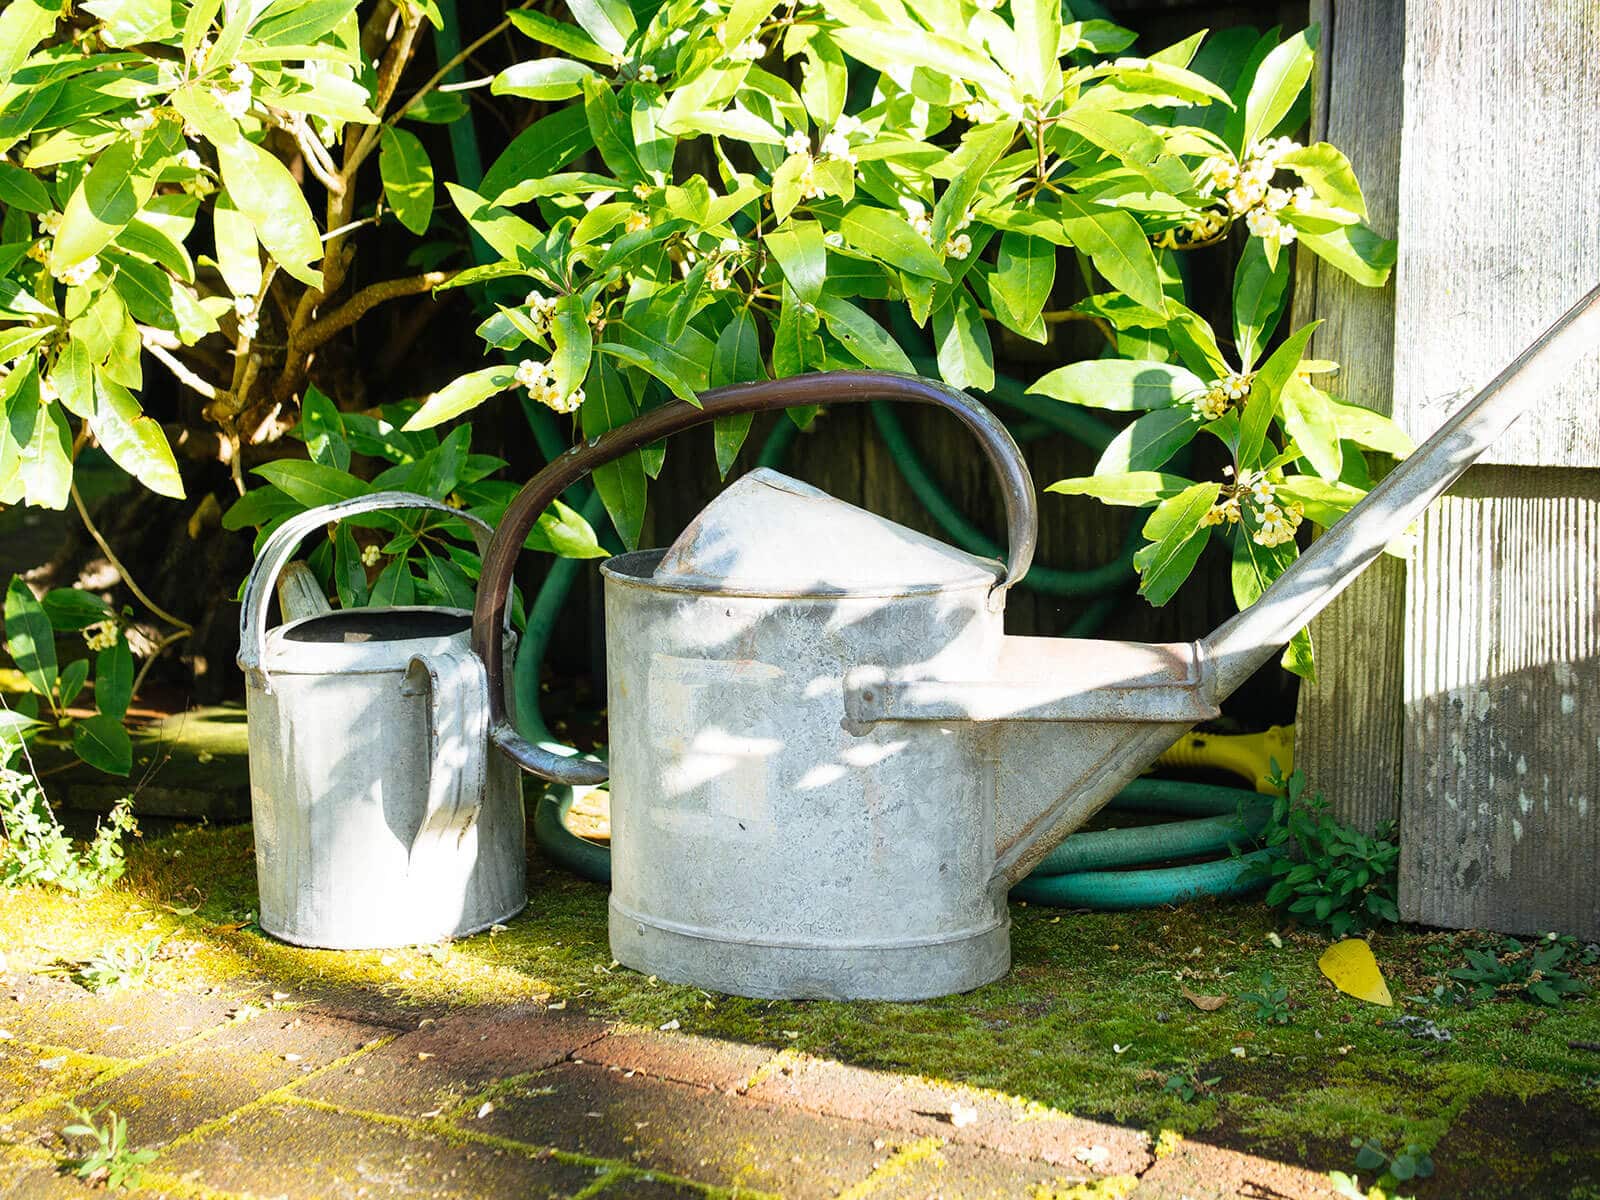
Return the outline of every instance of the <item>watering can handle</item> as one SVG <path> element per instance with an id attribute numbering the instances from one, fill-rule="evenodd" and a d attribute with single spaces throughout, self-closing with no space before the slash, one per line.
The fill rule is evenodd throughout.
<path id="1" fill-rule="evenodd" d="M 963 392 L 934 380 L 885 372 L 847 371 L 796 376 L 776 381 L 734 385 L 701 393 L 698 406 L 679 400 L 651 410 L 632 421 L 572 449 L 551 462 L 523 487 L 507 508 L 484 557 L 473 623 L 472 644 L 488 673 L 491 735 L 496 744 L 525 770 L 554 782 L 582 786 L 603 782 L 608 776 L 603 762 L 558 756 L 524 739 L 507 718 L 503 650 L 506 598 L 516 561 L 529 530 L 556 497 L 594 469 L 674 433 L 726 416 L 806 406 L 896 400 L 932 405 L 956 414 L 979 440 L 1001 483 L 1008 521 L 1009 565 L 994 589 L 1001 592 L 1023 578 L 1031 562 L 1037 533 L 1037 508 L 1032 480 L 1017 444 L 999 419 Z"/>
<path id="2" fill-rule="evenodd" d="M 487 552 L 493 529 L 481 519 L 424 496 L 404 492 L 386 491 L 312 508 L 289 518 L 267 539 L 245 584 L 241 609 L 240 644 L 237 662 L 246 675 L 268 691 L 269 685 L 261 668 L 265 642 L 267 611 L 277 578 L 298 548 L 302 540 L 318 528 L 351 516 L 372 511 L 429 508 L 467 522 L 481 553 Z M 509 618 L 508 606 L 502 604 L 501 611 Z"/>

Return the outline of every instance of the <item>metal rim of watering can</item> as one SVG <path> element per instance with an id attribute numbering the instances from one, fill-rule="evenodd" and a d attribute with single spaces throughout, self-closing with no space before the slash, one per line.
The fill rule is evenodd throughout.
<path id="1" fill-rule="evenodd" d="M 320 527 L 362 513 L 399 509 L 431 509 L 467 523 L 481 553 L 486 553 L 492 541 L 493 528 L 482 519 L 438 501 L 417 494 L 395 491 L 387 491 L 311 508 L 288 519 L 268 537 L 246 581 L 240 613 L 240 639 L 237 663 L 248 679 L 263 687 L 268 686 L 262 666 L 267 634 L 267 610 L 277 578 L 305 538 Z M 502 603 L 503 618 L 509 629 L 510 607 Z"/>
<path id="2" fill-rule="evenodd" d="M 559 783 L 591 785 L 608 778 L 604 763 L 556 755 L 522 737 L 506 716 L 503 637 L 508 592 L 525 536 L 555 497 L 595 468 L 667 436 L 725 416 L 815 405 L 897 400 L 938 406 L 958 416 L 979 441 L 1000 481 L 1007 514 L 1009 550 L 1007 572 L 991 589 L 998 596 L 1024 576 L 1031 564 L 1037 533 L 1037 506 L 1031 476 L 1015 440 L 997 417 L 965 393 L 933 380 L 887 372 L 843 371 L 791 377 L 775 381 L 735 385 L 702 393 L 696 405 L 680 400 L 653 410 L 559 456 L 529 481 L 511 502 L 484 555 L 473 625 L 473 647 L 489 671 L 492 737 L 501 750 L 526 771 Z"/>

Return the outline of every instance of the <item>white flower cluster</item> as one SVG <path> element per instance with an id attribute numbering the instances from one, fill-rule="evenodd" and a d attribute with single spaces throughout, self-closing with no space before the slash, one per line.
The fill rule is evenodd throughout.
<path id="1" fill-rule="evenodd" d="M 1244 400 L 1250 394 L 1253 375 L 1230 372 L 1226 377 L 1213 380 L 1208 384 L 1206 391 L 1193 399 L 1192 406 L 1197 415 L 1206 420 L 1215 420 L 1225 415 L 1232 406 Z"/>
<path id="2" fill-rule="evenodd" d="M 963 260 L 972 252 L 971 236 L 964 232 L 973 222 L 975 213 L 969 207 L 948 235 L 941 250 L 944 256 Z M 923 203 L 913 198 L 902 197 L 900 203 L 908 222 L 916 233 L 933 246 L 933 229 L 931 216 Z"/>
<path id="3" fill-rule="evenodd" d="M 155 112 L 149 109 L 142 109 L 134 114 L 121 118 L 119 124 L 125 131 L 135 134 L 143 133 L 154 127 L 157 118 Z"/>
<path id="4" fill-rule="evenodd" d="M 238 330 L 240 336 L 248 340 L 255 338 L 259 331 L 259 318 L 255 298 L 249 295 L 237 297 L 234 302 L 234 307 L 237 318 Z"/>
<path id="5" fill-rule="evenodd" d="M 104 620 L 84 627 L 81 632 L 88 650 L 95 653 L 116 646 L 119 636 L 118 627 L 113 620 Z"/>
<path id="6" fill-rule="evenodd" d="M 549 363 L 522 359 L 515 371 L 514 378 L 516 383 L 526 388 L 535 399 L 558 413 L 569 414 L 577 411 L 583 404 L 585 397 L 583 389 L 578 388 L 564 395 L 557 386 Z"/>
<path id="7" fill-rule="evenodd" d="M 1296 240 L 1296 230 L 1278 217 L 1279 211 L 1291 204 L 1309 202 L 1313 194 L 1307 186 L 1291 190 L 1273 186 L 1272 181 L 1286 155 L 1301 148 L 1300 143 L 1287 138 L 1269 138 L 1252 144 L 1242 164 L 1229 158 L 1213 157 L 1202 166 L 1202 189 L 1208 192 L 1220 193 L 1234 217 L 1243 216 L 1252 235 L 1286 245 Z"/>
<path id="8" fill-rule="evenodd" d="M 1279 505 L 1275 485 L 1266 478 L 1266 471 L 1244 471 L 1237 484 L 1223 484 L 1220 498 L 1202 518 L 1202 525 L 1238 524 L 1243 518 L 1245 505 L 1251 509 L 1258 527 L 1251 535 L 1253 541 L 1264 547 L 1272 547 L 1292 541 L 1303 520 L 1303 506 L 1297 502 L 1286 505 Z"/>
<path id="9" fill-rule="evenodd" d="M 751 37 L 729 49 L 728 54 L 731 59 L 753 62 L 762 58 L 766 52 L 766 48 L 758 38 Z"/>
<path id="10" fill-rule="evenodd" d="M 624 233 L 631 233 L 643 231 L 651 228 L 651 220 L 648 212 L 641 210 L 636 210 L 629 213 L 624 222 Z"/>
<path id="11" fill-rule="evenodd" d="M 238 62 L 229 70 L 228 79 L 234 86 L 229 89 L 214 87 L 209 89 L 211 97 L 228 115 L 236 120 L 243 118 L 250 109 L 252 102 L 251 88 L 253 83 L 253 72 L 247 63 Z"/>
<path id="12" fill-rule="evenodd" d="M 40 213 L 37 217 L 40 233 L 43 235 L 53 237 L 58 231 L 64 218 L 62 213 L 50 211 Z"/>
<path id="13" fill-rule="evenodd" d="M 636 78 L 640 81 L 652 83 L 657 82 L 659 78 L 657 70 L 653 65 L 647 64 L 643 64 L 638 69 Z"/>
<path id="14" fill-rule="evenodd" d="M 1157 244 L 1165 249 L 1208 242 L 1225 231 L 1230 219 L 1223 213 L 1215 209 L 1203 211 L 1189 222 L 1163 232 L 1157 240 Z"/>
<path id="15" fill-rule="evenodd" d="M 791 131 L 784 139 L 784 148 L 792 156 L 800 156 L 802 160 L 798 184 L 801 201 L 817 199 L 827 194 L 816 173 L 817 162 L 826 159 L 840 160 L 854 167 L 857 161 L 849 141 L 849 135 L 863 129 L 860 120 L 842 115 L 829 131 L 821 137 L 816 157 L 810 153 L 810 137 L 802 130 Z"/>
<path id="16" fill-rule="evenodd" d="M 379 547 L 375 544 L 369 544 L 361 550 L 361 561 L 363 566 L 369 568 L 376 566 L 381 561 L 381 553 Z"/>
<path id="17" fill-rule="evenodd" d="M 530 320 L 536 331 L 542 335 L 549 331 L 557 303 L 556 299 L 545 295 L 536 289 L 528 293 L 524 299 L 524 305 L 528 308 Z"/>

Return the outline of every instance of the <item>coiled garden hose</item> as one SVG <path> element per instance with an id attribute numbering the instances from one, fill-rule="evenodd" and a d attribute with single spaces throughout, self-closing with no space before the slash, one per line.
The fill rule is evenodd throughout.
<path id="1" fill-rule="evenodd" d="M 1241 856 L 1191 866 L 1154 870 L 1118 871 L 1089 871 L 1057 876 L 1031 875 L 1010 890 L 1013 899 L 1031 903 L 1105 911 L 1121 911 L 1174 905 L 1205 897 L 1235 897 L 1249 894 L 1264 882 L 1250 873 L 1253 866 L 1270 860 L 1278 851 L 1258 850 Z"/>

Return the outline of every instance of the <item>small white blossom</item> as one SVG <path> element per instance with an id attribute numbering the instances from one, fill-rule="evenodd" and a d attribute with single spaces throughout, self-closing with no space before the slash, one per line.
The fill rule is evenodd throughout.
<path id="1" fill-rule="evenodd" d="M 763 57 L 766 51 L 762 42 L 757 38 L 752 37 L 742 42 L 730 49 L 729 56 L 735 59 L 754 62 Z"/>
<path id="2" fill-rule="evenodd" d="M 189 170 L 196 171 L 203 169 L 203 163 L 198 153 L 191 148 L 186 148 L 177 155 L 176 161 L 178 165 Z"/>
<path id="3" fill-rule="evenodd" d="M 100 265 L 98 257 L 91 254 L 89 257 L 78 263 L 54 272 L 57 278 L 69 286 L 81 285 L 87 283 L 99 269 Z"/>
<path id="4" fill-rule="evenodd" d="M 98 652 L 115 646 L 119 636 L 116 624 L 109 619 L 86 626 L 81 632 L 87 647 L 91 652 Z"/>
<path id="5" fill-rule="evenodd" d="M 810 141 L 808 136 L 804 131 L 796 130 L 787 135 L 784 140 L 784 148 L 790 154 L 800 154 L 808 151 L 810 147 Z"/>
<path id="6" fill-rule="evenodd" d="M 247 89 L 253 84 L 253 71 L 247 63 L 241 61 L 235 63 L 228 73 L 228 78 L 238 87 Z"/>
<path id="7" fill-rule="evenodd" d="M 53 237 L 59 229 L 63 219 L 63 213 L 48 211 L 37 215 L 39 229 L 42 234 Z"/>
<path id="8" fill-rule="evenodd" d="M 654 189 L 650 184 L 641 182 L 633 186 L 632 191 L 636 198 L 642 201 L 648 200 L 653 193 Z"/>
<path id="9" fill-rule="evenodd" d="M 575 389 L 571 392 L 563 395 L 553 381 L 539 390 L 536 394 L 539 401 L 556 412 L 564 415 L 576 412 L 582 405 L 585 399 L 583 388 Z"/>
<path id="10" fill-rule="evenodd" d="M 513 381 L 536 395 L 546 386 L 550 378 L 550 368 L 548 363 L 532 360 L 522 360 L 515 369 Z"/>
<path id="11" fill-rule="evenodd" d="M 375 544 L 365 546 L 361 553 L 361 561 L 364 566 L 370 568 L 376 566 L 381 558 L 379 547 Z"/>
<path id="12" fill-rule="evenodd" d="M 632 233 L 650 229 L 651 221 L 648 212 L 636 210 L 628 215 L 624 223 L 624 229 L 626 233 Z"/>
<path id="13" fill-rule="evenodd" d="M 855 155 L 852 151 L 848 139 L 835 128 L 822 138 L 819 148 L 821 153 L 826 156 L 844 161 L 854 165 L 857 160 Z"/>
<path id="14" fill-rule="evenodd" d="M 972 244 L 970 236 L 964 233 L 959 233 L 947 239 L 944 248 L 945 255 L 959 260 L 965 260 L 972 251 Z"/>
<path id="15" fill-rule="evenodd" d="M 991 12 L 996 10 L 999 5 L 999 0 L 974 0 L 976 6 L 979 11 L 986 12 Z"/>
<path id="16" fill-rule="evenodd" d="M 524 299 L 524 305 L 528 308 L 530 319 L 537 332 L 542 333 L 549 329 L 557 303 L 556 299 L 545 295 L 536 289 L 528 293 Z"/>
<path id="17" fill-rule="evenodd" d="M 209 90 L 213 99 L 227 114 L 235 119 L 243 118 L 249 110 L 251 103 L 251 94 L 246 90 L 224 91 L 218 88 L 213 88 Z"/>
<path id="18" fill-rule="evenodd" d="M 144 110 L 122 118 L 119 123 L 124 130 L 130 133 L 142 133 L 152 128 L 156 122 L 155 112 Z"/>
<path id="19" fill-rule="evenodd" d="M 640 81 L 653 83 L 658 81 L 658 74 L 657 70 L 653 65 L 647 64 L 642 64 L 638 70 L 637 77 Z"/>
<path id="20" fill-rule="evenodd" d="M 842 234 L 838 231 L 830 231 L 824 234 L 824 244 L 830 247 L 842 247 L 843 243 L 843 239 Z"/>
<path id="21" fill-rule="evenodd" d="M 730 236 L 721 240 L 718 248 L 719 252 L 725 255 L 730 255 L 740 253 L 742 249 L 742 244 L 738 238 Z"/>

